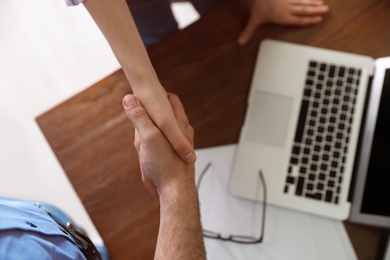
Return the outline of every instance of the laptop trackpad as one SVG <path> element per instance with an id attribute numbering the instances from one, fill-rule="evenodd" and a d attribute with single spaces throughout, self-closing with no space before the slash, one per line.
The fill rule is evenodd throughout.
<path id="1" fill-rule="evenodd" d="M 285 96 L 278 95 L 261 91 L 256 91 L 253 101 L 251 114 L 248 120 L 247 131 L 247 140 L 273 146 L 282 147 L 284 146 L 287 129 L 290 113 L 292 106 L 292 98 Z"/>

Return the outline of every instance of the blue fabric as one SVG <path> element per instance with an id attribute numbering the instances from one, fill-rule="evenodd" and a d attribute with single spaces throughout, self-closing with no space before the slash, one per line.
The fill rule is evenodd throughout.
<path id="1" fill-rule="evenodd" d="M 174 17 L 169 1 L 165 0 L 127 0 L 127 2 L 138 30 L 143 41 L 145 46 L 149 46 L 154 44 L 161 40 L 164 37 L 178 30 L 178 26 L 177 22 Z"/>
<path id="2" fill-rule="evenodd" d="M 49 203 L 43 202 L 35 202 L 34 205 L 35 205 L 43 210 L 47 213 L 49 213 L 52 218 L 58 222 L 62 223 L 64 224 L 69 222 L 75 227 L 83 233 L 86 234 L 85 230 L 82 227 L 78 226 L 76 222 L 65 212 L 61 209 Z M 96 249 L 98 250 L 101 255 L 103 260 L 109 260 L 110 258 L 107 248 L 103 245 L 95 245 Z"/>
<path id="3" fill-rule="evenodd" d="M 161 40 L 161 39 L 178 30 L 178 24 L 174 17 L 169 0 L 127 0 L 127 2 L 141 37 L 146 47 L 154 44 Z M 199 14 L 202 15 L 209 11 L 216 5 L 223 0 L 192 0 L 190 1 Z"/>
<path id="4" fill-rule="evenodd" d="M 37 207 L 32 203 L 12 198 L 0 197 L 0 259 L 16 259 L 20 260 L 27 259 L 86 259 L 73 239 L 68 232 L 61 227 L 45 212 L 41 209 Z"/>
<path id="5" fill-rule="evenodd" d="M 76 228 L 84 233 L 86 233 L 82 228 L 75 223 L 72 218 L 61 209 L 49 203 L 43 202 L 39 201 L 41 202 L 34 202 L 34 205 L 40 208 L 50 215 L 55 221 L 65 224 L 68 222 L 69 222 Z"/>
<path id="6" fill-rule="evenodd" d="M 161 40 L 161 39 L 178 30 L 178 25 L 173 14 L 169 0 L 126 0 L 141 37 L 145 46 L 147 47 L 156 43 Z M 223 0 L 189 0 L 200 15 L 203 15 Z M 65 0 L 66 4 L 70 6 L 77 5 L 83 2 L 85 0 Z"/>

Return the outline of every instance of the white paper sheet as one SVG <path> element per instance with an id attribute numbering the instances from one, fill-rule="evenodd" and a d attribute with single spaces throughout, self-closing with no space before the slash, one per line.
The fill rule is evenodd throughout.
<path id="1" fill-rule="evenodd" d="M 261 244 L 247 245 L 205 238 L 205 244 L 209 260 L 250 259 L 297 259 L 301 260 L 308 259 L 313 260 L 317 259 L 348 260 L 357 259 L 356 255 L 342 222 L 335 220 L 273 206 L 267 204 L 266 213 L 264 239 Z M 259 237 L 261 232 L 262 203 L 241 199 L 229 194 L 228 185 L 237 145 L 226 145 L 222 146 L 202 149 L 197 150 L 196 176 L 198 181 L 201 172 L 210 161 L 211 165 L 204 175 L 199 190 L 203 228 L 209 230 L 220 233 L 225 237 L 232 234 L 237 235 L 247 235 Z"/>

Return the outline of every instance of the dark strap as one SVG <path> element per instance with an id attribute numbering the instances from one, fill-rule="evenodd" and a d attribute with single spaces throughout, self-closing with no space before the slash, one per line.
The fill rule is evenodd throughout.
<path id="1" fill-rule="evenodd" d="M 86 258 L 88 260 L 102 260 L 102 257 L 90 238 L 80 231 L 69 222 L 68 221 L 65 225 L 57 221 L 55 222 L 70 233 L 69 234 L 73 237 L 73 239 L 76 241 L 77 245 L 82 252 Z"/>

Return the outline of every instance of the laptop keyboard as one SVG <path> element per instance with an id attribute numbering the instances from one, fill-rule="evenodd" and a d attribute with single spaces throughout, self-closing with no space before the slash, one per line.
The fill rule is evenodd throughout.
<path id="1" fill-rule="evenodd" d="M 323 201 L 330 203 L 338 204 L 349 142 L 361 70 L 356 68 L 341 66 L 315 61 L 310 61 L 307 73 L 300 114 L 286 179 L 284 192 L 288 193 L 291 188 L 295 195 Z"/>

